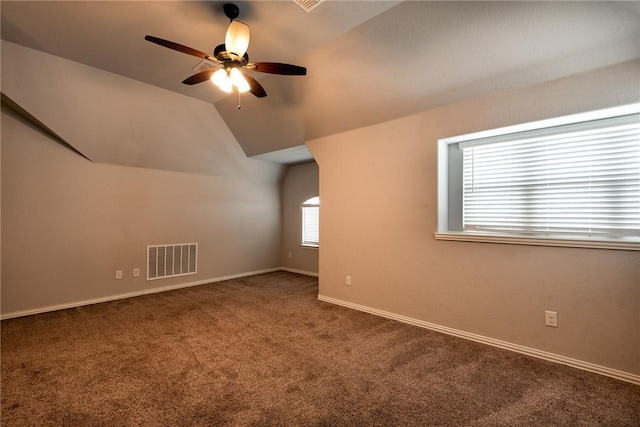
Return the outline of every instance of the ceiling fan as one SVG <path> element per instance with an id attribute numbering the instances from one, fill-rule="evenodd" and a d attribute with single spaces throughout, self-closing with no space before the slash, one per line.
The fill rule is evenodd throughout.
<path id="1" fill-rule="evenodd" d="M 247 52 L 250 35 L 249 26 L 235 19 L 239 16 L 239 8 L 234 4 L 228 3 L 223 6 L 224 13 L 231 21 L 225 36 L 225 43 L 217 46 L 211 55 L 189 47 L 174 42 L 149 35 L 145 36 L 146 40 L 165 47 L 203 59 L 214 68 L 201 71 L 185 79 L 182 83 L 192 85 L 211 79 L 223 92 L 232 93 L 234 86 L 239 94 L 248 91 L 259 98 L 267 96 L 266 90 L 245 71 L 248 70 L 266 73 L 284 75 L 306 75 L 307 68 L 295 65 L 272 62 L 250 62 Z"/>

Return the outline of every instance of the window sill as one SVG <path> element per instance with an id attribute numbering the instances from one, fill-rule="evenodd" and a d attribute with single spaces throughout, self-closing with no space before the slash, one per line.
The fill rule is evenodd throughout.
<path id="1" fill-rule="evenodd" d="M 306 249 L 320 250 L 319 249 L 319 245 L 305 244 L 300 244 L 300 247 Z"/>
<path id="2" fill-rule="evenodd" d="M 605 240 L 565 239 L 538 237 L 523 237 L 500 235 L 491 235 L 471 234 L 459 232 L 438 232 L 434 234 L 436 240 L 451 241 L 461 241 L 489 243 L 546 246 L 584 248 L 624 250 L 640 251 L 640 242 Z"/>

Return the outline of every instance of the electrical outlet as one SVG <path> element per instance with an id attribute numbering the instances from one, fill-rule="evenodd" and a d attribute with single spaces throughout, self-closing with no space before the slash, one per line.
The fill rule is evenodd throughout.
<path id="1" fill-rule="evenodd" d="M 345 282 L 347 286 L 351 286 L 352 282 L 351 280 L 351 276 L 349 275 L 346 276 L 346 280 Z"/>
<path id="2" fill-rule="evenodd" d="M 122 270 L 116 270 L 115 275 L 115 279 L 118 280 L 122 279 L 123 278 L 123 274 Z"/>
<path id="3" fill-rule="evenodd" d="M 134 268 L 133 271 L 133 275 L 134 279 L 135 277 L 139 277 L 140 275 L 140 269 L 138 268 Z"/>
<path id="4" fill-rule="evenodd" d="M 558 327 L 558 321 L 557 312 L 553 311 L 545 311 L 545 325 L 547 326 L 554 327 Z"/>
<path id="5" fill-rule="evenodd" d="M 291 260 L 292 256 L 292 252 L 288 252 L 288 258 L 290 258 Z"/>

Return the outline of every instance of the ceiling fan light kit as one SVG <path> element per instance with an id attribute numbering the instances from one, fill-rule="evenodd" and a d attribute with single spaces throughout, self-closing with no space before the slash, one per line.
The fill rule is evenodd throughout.
<path id="1" fill-rule="evenodd" d="M 214 72 L 211 76 L 210 80 L 221 90 L 230 94 L 233 90 L 233 84 L 225 69 L 219 69 Z"/>
<path id="2" fill-rule="evenodd" d="M 239 8 L 234 4 L 228 3 L 223 6 L 225 15 L 231 20 L 225 36 L 225 43 L 217 46 L 213 52 L 213 56 L 192 48 L 174 42 L 149 35 L 145 36 L 145 40 L 184 53 L 203 59 L 216 68 L 207 69 L 185 79 L 182 83 L 189 85 L 197 84 L 209 79 L 221 90 L 227 93 L 232 93 L 235 86 L 237 93 L 251 92 L 255 96 L 260 98 L 267 96 L 266 91 L 255 79 L 248 74 L 247 70 L 258 72 L 283 75 L 306 75 L 307 68 L 295 65 L 271 62 L 262 62 L 250 63 L 247 51 L 250 38 L 249 25 L 235 19 L 239 16 Z"/>

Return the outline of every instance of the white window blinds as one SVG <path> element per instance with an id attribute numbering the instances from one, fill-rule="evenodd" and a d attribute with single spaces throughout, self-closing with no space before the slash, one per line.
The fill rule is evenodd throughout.
<path id="1" fill-rule="evenodd" d="M 302 245 L 319 246 L 319 197 L 314 197 L 304 202 L 301 206 L 302 212 Z"/>
<path id="2" fill-rule="evenodd" d="M 626 239 L 640 242 L 640 114 L 625 116 L 536 130 L 460 143 L 463 153 L 463 228 L 465 232 L 519 235 L 569 236 L 573 238 Z"/>

